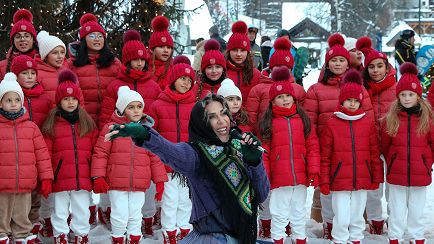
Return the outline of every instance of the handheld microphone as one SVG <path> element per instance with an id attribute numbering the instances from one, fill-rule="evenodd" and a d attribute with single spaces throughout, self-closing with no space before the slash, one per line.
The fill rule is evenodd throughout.
<path id="1" fill-rule="evenodd" d="M 243 140 L 242 136 L 238 130 L 234 128 L 233 127 L 230 131 L 230 136 L 235 139 Z M 247 144 L 250 146 L 264 153 L 268 153 L 262 146 L 251 144 Z"/>

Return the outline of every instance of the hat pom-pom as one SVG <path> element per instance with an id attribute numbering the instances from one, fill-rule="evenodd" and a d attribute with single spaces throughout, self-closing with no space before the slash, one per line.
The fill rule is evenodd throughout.
<path id="1" fill-rule="evenodd" d="M 416 75 L 418 74 L 418 70 L 416 66 L 416 65 L 410 62 L 407 62 L 403 63 L 400 67 L 400 73 L 403 74 L 408 73 Z"/>
<path id="2" fill-rule="evenodd" d="M 122 94 L 130 91 L 130 88 L 127 86 L 121 86 L 120 88 L 119 86 L 118 93 L 118 98 L 122 96 Z"/>
<path id="3" fill-rule="evenodd" d="M 204 46 L 205 51 L 214 50 L 218 50 L 220 49 L 220 45 L 218 41 L 214 39 L 211 39 L 207 41 L 206 42 Z"/>
<path id="4" fill-rule="evenodd" d="M 359 38 L 356 43 L 356 49 L 361 51 L 365 54 L 369 52 L 372 48 L 372 42 L 371 38 L 367 37 L 368 36 L 364 36 L 360 38 Z"/>
<path id="5" fill-rule="evenodd" d="M 291 44 L 289 40 L 283 37 L 281 37 L 277 39 L 274 44 L 274 48 L 277 49 L 283 50 L 287 50 L 291 49 Z"/>
<path id="6" fill-rule="evenodd" d="M 232 26 L 232 31 L 233 33 L 237 33 L 246 34 L 248 29 L 246 23 L 242 21 L 239 21 L 235 22 Z"/>
<path id="7" fill-rule="evenodd" d="M 328 39 L 328 44 L 330 48 L 336 45 L 341 45 L 342 47 L 345 43 L 345 40 L 342 35 L 338 33 L 335 33 L 331 35 Z"/>
<path id="8" fill-rule="evenodd" d="M 166 17 L 162 16 L 157 16 L 152 20 L 151 25 L 154 31 L 163 31 L 168 29 L 169 25 L 169 21 Z"/>
<path id="9" fill-rule="evenodd" d="M 25 9 L 21 9 L 17 11 L 16 11 L 13 17 L 13 22 L 16 23 L 20 20 L 24 19 L 32 23 L 33 17 L 32 13 L 29 10 Z"/>
<path id="10" fill-rule="evenodd" d="M 58 82 L 59 84 L 63 82 L 69 81 L 75 83 L 77 83 L 77 77 L 75 73 L 68 69 L 64 69 L 59 73 Z"/>
<path id="11" fill-rule="evenodd" d="M 358 84 L 362 85 L 362 77 L 359 71 L 353 70 L 349 70 L 345 75 L 343 79 L 344 83 L 349 83 L 349 82 Z"/>
<path id="12" fill-rule="evenodd" d="M 49 33 L 46 31 L 43 30 L 39 32 L 37 36 L 37 39 L 38 43 L 42 42 L 42 40 L 49 37 Z"/>
<path id="13" fill-rule="evenodd" d="M 17 81 L 17 77 L 13 72 L 10 72 L 6 73 L 4 77 L 3 82 L 8 81 L 8 82 L 13 81 L 17 82 L 15 81 Z"/>
<path id="14" fill-rule="evenodd" d="M 80 19 L 80 26 L 83 26 L 85 23 L 90 22 L 92 21 L 97 22 L 97 20 L 96 16 L 91 13 L 87 13 L 83 15 Z"/>
<path id="15" fill-rule="evenodd" d="M 272 80 L 277 81 L 289 80 L 290 76 L 290 72 L 288 68 L 286 67 L 277 67 L 279 68 L 274 68 L 271 75 L 272 76 Z"/>
<path id="16" fill-rule="evenodd" d="M 175 65 L 181 63 L 191 65 L 191 62 L 188 57 L 187 57 L 183 55 L 178 55 L 180 56 L 175 57 L 173 61 L 173 65 Z"/>
<path id="17" fill-rule="evenodd" d="M 135 30 L 129 30 L 125 32 L 123 36 L 123 42 L 125 43 L 129 41 L 141 41 L 141 36 L 139 32 Z"/>
<path id="18" fill-rule="evenodd" d="M 234 82 L 232 82 L 234 81 L 228 78 L 226 78 L 222 81 L 221 86 L 227 86 L 231 85 L 235 86 Z"/>

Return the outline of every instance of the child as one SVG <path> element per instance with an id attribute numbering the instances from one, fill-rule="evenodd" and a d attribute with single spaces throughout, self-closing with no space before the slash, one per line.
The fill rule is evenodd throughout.
<path id="1" fill-rule="evenodd" d="M 290 221 L 292 233 L 292 243 L 302 244 L 306 243 L 305 218 L 305 204 L 308 185 L 318 186 L 319 176 L 319 146 L 315 131 L 311 129 L 310 121 L 307 115 L 297 103 L 294 89 L 289 81 L 290 71 L 285 67 L 273 69 L 272 76 L 274 80 L 280 80 L 273 83 L 269 92 L 269 106 L 259 124 L 259 133 L 264 142 L 264 148 L 268 149 L 269 153 L 264 155 L 264 164 L 270 180 L 271 194 L 269 205 L 271 216 L 271 236 L 275 243 L 283 244 L 286 236 L 286 227 Z"/>
<path id="2" fill-rule="evenodd" d="M 66 54 L 66 47 L 62 40 L 55 36 L 49 35 L 49 33 L 45 31 L 40 31 L 37 36 L 38 45 L 40 57 L 34 58 L 37 64 L 38 76 L 38 80 L 44 89 L 44 93 L 48 95 L 51 100 L 53 105 L 55 106 L 55 95 L 58 83 L 58 75 L 61 69 L 68 68 L 68 64 L 65 60 Z"/>
<path id="3" fill-rule="evenodd" d="M 410 243 L 417 244 L 425 243 L 423 218 L 427 187 L 432 183 L 432 169 L 434 142 L 433 114 L 430 106 L 422 97 L 422 88 L 417 76 L 418 70 L 414 64 L 408 62 L 401 65 L 400 69 L 401 77 L 396 87 L 396 95 L 397 99 L 391 106 L 383 125 L 382 136 L 382 144 L 387 166 L 386 177 L 389 191 L 388 206 L 389 213 L 388 228 L 389 243 L 394 244 L 402 243 L 404 231 L 409 235 Z"/>
<path id="4" fill-rule="evenodd" d="M 357 40 L 356 46 L 358 50 L 362 51 L 365 57 L 364 62 L 365 68 L 363 72 L 364 81 L 364 85 L 368 92 L 372 103 L 376 126 L 380 145 L 382 145 L 380 135 L 380 120 L 385 116 L 391 105 L 396 99 L 396 83 L 395 70 L 389 63 L 386 54 L 379 52 L 371 47 L 373 43 L 369 37 L 362 37 Z M 379 189 L 374 191 L 368 191 L 366 208 L 367 218 L 370 228 L 370 233 L 381 235 L 383 232 L 384 221 L 381 200 L 383 196 L 383 185 L 380 185 Z"/>
<path id="5" fill-rule="evenodd" d="M 364 238 L 365 222 L 363 215 L 367 198 L 367 190 L 378 189 L 379 184 L 383 182 L 383 169 L 378 146 L 375 124 L 372 118 L 366 116 L 366 112 L 361 108 L 361 104 L 365 102 L 363 98 L 362 79 L 358 71 L 352 70 L 345 75 L 338 98 L 339 100 L 337 110 L 322 129 L 322 136 L 320 141 L 321 149 L 321 164 L 320 187 L 322 194 L 327 195 L 332 191 L 333 226 L 331 234 L 334 243 L 347 243 L 360 244 Z"/>
<path id="6" fill-rule="evenodd" d="M 41 133 L 37 125 L 30 121 L 24 105 L 24 95 L 20 86 L 16 81 L 17 77 L 12 73 L 7 73 L 0 85 L 0 129 L 2 138 L 2 142 L 0 156 L 0 202 L 1 206 L 0 211 L 0 244 L 7 244 L 13 241 L 7 235 L 11 235 L 15 243 L 24 244 L 34 243 L 36 236 L 31 234 L 32 224 L 29 219 L 29 214 L 31 207 L 31 191 L 37 187 L 37 181 L 41 182 L 41 194 L 46 198 L 51 192 L 51 185 L 53 178 L 53 172 L 51 166 L 49 153 Z"/>
<path id="7" fill-rule="evenodd" d="M 350 56 L 349 65 L 350 68 L 355 69 L 360 72 L 362 72 L 364 70 L 363 61 L 362 63 L 363 55 L 363 54 L 361 50 L 356 48 L 356 45 L 357 39 L 350 37 L 346 37 L 345 40 L 345 46 L 344 44 L 345 49 L 349 52 Z"/>
<path id="8" fill-rule="evenodd" d="M 156 120 L 154 127 L 163 137 L 173 142 L 188 142 L 188 127 L 191 111 L 195 103 L 195 98 L 191 89 L 193 85 L 195 77 L 195 73 L 190 64 L 189 59 L 185 56 L 177 56 L 174 60 L 173 65 L 169 74 L 169 81 L 173 82 L 162 92 L 157 100 L 150 106 L 149 115 Z M 186 180 L 179 172 L 175 172 L 170 166 L 166 165 L 165 166 L 169 181 L 164 184 L 164 190 L 161 209 L 161 221 L 164 243 L 175 243 L 178 234 L 179 239 L 183 239 L 190 231 L 189 219 L 191 214 L 191 201 L 189 197 L 189 190 Z M 146 233 L 152 231 L 152 225 L 147 224 L 150 220 L 144 219 Z"/>
<path id="9" fill-rule="evenodd" d="M 252 87 L 259 83 L 259 81 L 261 74 L 258 69 L 254 67 L 253 59 L 250 53 L 251 48 L 250 45 L 250 41 L 247 35 L 247 31 L 248 29 L 246 23 L 242 21 L 236 21 L 232 26 L 232 31 L 233 33 L 229 39 L 227 47 L 227 51 L 225 53 L 225 57 L 227 61 L 227 77 L 233 80 L 236 86 L 241 90 L 243 101 L 248 101 L 247 100 L 247 97 Z M 242 105 L 245 106 L 245 102 Z"/>
<path id="10" fill-rule="evenodd" d="M 48 148 L 52 156 L 52 164 L 54 173 L 53 192 L 52 196 L 53 206 L 51 217 L 55 244 L 61 244 L 66 243 L 68 233 L 72 230 L 75 235 L 75 244 L 85 244 L 89 243 L 89 236 L 90 226 L 89 221 L 90 213 L 88 209 L 90 204 L 90 193 L 92 190 L 92 184 L 90 176 L 90 162 L 93 146 L 96 140 L 98 131 L 91 117 L 81 106 L 80 101 L 82 97 L 82 93 L 77 83 L 77 77 L 71 70 L 63 70 L 59 75 L 59 84 L 56 91 L 55 102 L 57 106 L 51 110 L 43 126 L 42 130 L 45 136 Z M 71 219 L 69 225 L 68 218 L 71 214 Z"/>
<path id="11" fill-rule="evenodd" d="M 241 92 L 238 87 L 236 87 L 234 83 L 231 79 L 227 78 L 221 83 L 220 87 L 216 93 L 224 97 L 229 107 L 232 117 L 232 126 L 236 126 L 243 132 L 252 132 L 253 130 L 249 123 L 249 118 L 245 108 L 242 107 L 242 96 Z"/>
<path id="12" fill-rule="evenodd" d="M 150 66 L 150 70 L 151 70 L 155 80 L 163 91 L 168 84 L 168 72 L 170 69 L 172 60 L 174 44 L 173 40 L 168 30 L 169 25 L 169 21 L 166 17 L 162 16 L 157 16 L 152 20 L 151 24 L 153 31 L 149 40 L 149 49 L 151 53 Z"/>
<path id="13" fill-rule="evenodd" d="M 152 118 L 143 113 L 144 103 L 143 99 L 139 93 L 131 90 L 126 86 L 119 87 L 118 98 L 116 104 L 116 110 L 113 114 L 111 122 L 103 127 L 99 136 L 92 159 L 92 169 L 91 174 L 94 181 L 94 193 L 104 193 L 108 192 L 111 204 L 111 215 L 110 215 L 112 242 L 115 244 L 124 244 L 126 232 L 129 244 L 139 244 L 142 235 L 141 230 L 141 209 L 145 199 L 144 193 L 149 187 L 151 179 L 157 184 L 157 193 L 154 197 L 160 200 L 164 189 L 164 182 L 167 181 L 167 176 L 163 165 L 158 157 L 142 148 L 136 147 L 131 139 L 127 138 L 121 138 L 108 142 L 104 142 L 104 135 L 109 132 L 108 126 L 116 123 L 118 124 L 134 122 L 135 123 L 153 124 Z M 162 184 L 163 188 L 158 186 Z"/>
<path id="14" fill-rule="evenodd" d="M 219 50 L 220 46 L 219 42 L 213 39 L 209 39 L 204 45 L 205 53 L 202 58 L 201 63 L 201 69 L 200 80 L 196 84 L 193 89 L 193 93 L 195 94 L 196 102 L 200 100 L 210 93 L 216 94 L 221 82 L 225 79 L 226 67 L 226 61 L 223 55 Z"/>

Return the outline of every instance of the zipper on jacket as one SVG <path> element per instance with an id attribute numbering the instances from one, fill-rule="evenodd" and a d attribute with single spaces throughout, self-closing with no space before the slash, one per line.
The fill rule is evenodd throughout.
<path id="1" fill-rule="evenodd" d="M 100 88 L 101 90 L 101 84 L 99 76 L 99 70 L 96 63 L 95 64 L 96 68 L 96 72 L 97 88 L 97 107 L 96 116 L 96 123 L 98 126 L 99 122 L 99 116 L 101 107 L 101 93 Z"/>
<path id="2" fill-rule="evenodd" d="M 357 168 L 356 163 L 356 155 L 355 144 L 353 128 L 352 121 L 349 121 L 350 129 L 351 140 L 352 146 L 352 150 L 353 168 L 353 189 L 356 190 L 356 172 Z"/>
<path id="3" fill-rule="evenodd" d="M 290 143 L 290 160 L 292 173 L 294 181 L 294 186 L 298 185 L 297 184 L 296 176 L 294 167 L 293 152 L 293 144 L 292 131 L 290 123 L 291 118 L 290 120 L 289 116 L 288 118 L 286 118 L 288 123 L 288 127 Z"/>
<path id="4" fill-rule="evenodd" d="M 241 76 L 240 71 L 237 71 L 238 84 L 238 88 L 242 87 L 241 86 Z"/>
<path id="5" fill-rule="evenodd" d="M 410 138 L 411 120 L 411 114 L 408 114 L 408 118 L 407 135 L 407 174 L 408 186 L 410 186 Z"/>
<path id="6" fill-rule="evenodd" d="M 134 153 L 135 145 L 133 140 L 131 140 L 131 156 L 130 173 L 130 191 L 133 191 L 133 178 L 134 162 L 134 158 L 135 154 Z"/>
<path id="7" fill-rule="evenodd" d="M 74 151 L 75 162 L 76 170 L 76 176 L 77 190 L 80 190 L 79 177 L 79 171 L 78 156 L 77 145 L 75 132 L 75 128 L 74 124 L 71 124 L 72 132 L 73 141 Z"/>
<path id="8" fill-rule="evenodd" d="M 134 91 L 137 91 L 137 80 L 134 80 L 133 84 L 134 88 Z"/>
<path id="9" fill-rule="evenodd" d="M 60 170 L 61 166 L 63 162 L 63 161 L 64 160 L 60 159 L 54 173 L 54 178 L 53 182 L 56 182 L 57 181 L 57 177 Z"/>
<path id="10" fill-rule="evenodd" d="M 31 99 L 28 97 L 26 97 L 28 103 L 28 107 L 29 113 L 30 121 L 33 121 L 33 116 L 32 112 Z"/>
<path id="11" fill-rule="evenodd" d="M 177 142 L 180 142 L 180 126 L 179 111 L 179 102 L 174 103 L 176 104 L 176 123 L 177 129 L 176 127 L 177 131 Z"/>
<path id="12" fill-rule="evenodd" d="M 14 134 L 15 149 L 16 163 L 16 190 L 18 193 L 19 189 L 19 152 L 17 136 L 16 126 L 16 122 L 17 121 L 13 120 Z"/>

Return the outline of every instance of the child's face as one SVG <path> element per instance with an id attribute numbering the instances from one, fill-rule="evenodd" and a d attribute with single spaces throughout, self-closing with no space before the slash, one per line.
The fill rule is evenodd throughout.
<path id="1" fill-rule="evenodd" d="M 351 98 L 346 99 L 343 103 L 342 106 L 350 111 L 354 112 L 360 108 L 360 103 L 357 99 Z"/>
<path id="2" fill-rule="evenodd" d="M 32 35 L 30 33 L 26 32 L 18 32 L 14 37 L 14 44 L 18 51 L 24 53 L 32 49 L 34 40 Z"/>
<path id="3" fill-rule="evenodd" d="M 77 109 L 78 105 L 78 100 L 74 97 L 64 97 L 61 101 L 61 107 L 64 111 L 71 112 L 75 111 Z"/>
<path id="4" fill-rule="evenodd" d="M 25 88 L 26 89 L 31 89 L 36 83 L 36 71 L 33 69 L 26 69 L 18 74 L 17 80 L 21 87 Z"/>
<path id="5" fill-rule="evenodd" d="M 329 60 L 328 65 L 329 68 L 332 73 L 336 75 L 340 75 L 344 74 L 347 70 L 349 66 L 348 67 L 348 63 L 347 59 L 342 56 L 336 56 Z"/>
<path id="6" fill-rule="evenodd" d="M 66 52 L 66 51 L 62 46 L 58 46 L 51 50 L 50 52 L 46 57 L 46 62 L 50 65 L 55 68 L 59 68 L 62 67 L 65 58 Z"/>
<path id="7" fill-rule="evenodd" d="M 209 79 L 213 81 L 216 81 L 221 78 L 221 77 L 223 73 L 223 68 L 222 66 L 217 64 L 215 64 L 207 66 L 205 70 L 205 74 L 208 78 Z"/>
<path id="8" fill-rule="evenodd" d="M 401 105 L 406 108 L 410 108 L 416 106 L 416 105 L 418 102 L 419 96 L 415 92 L 408 90 L 404 90 L 399 93 L 399 100 Z"/>
<path id="9" fill-rule="evenodd" d="M 104 36 L 102 33 L 98 32 L 92 32 L 85 37 L 87 47 L 90 52 L 92 52 L 96 53 L 102 50 L 104 46 L 105 41 Z"/>
<path id="10" fill-rule="evenodd" d="M 242 102 L 241 98 L 237 96 L 233 95 L 225 97 L 226 102 L 227 101 L 231 114 L 235 114 L 236 113 L 240 110 Z"/>
<path id="11" fill-rule="evenodd" d="M 291 108 L 294 103 L 294 98 L 289 94 L 281 94 L 277 96 L 276 96 L 272 102 L 272 105 L 287 108 Z"/>
<path id="12" fill-rule="evenodd" d="M 173 49 L 169 46 L 162 46 L 158 47 L 155 47 L 154 50 L 156 59 L 160 60 L 161 61 L 166 62 L 171 57 Z"/>
<path id="13" fill-rule="evenodd" d="M 192 85 L 192 81 L 190 77 L 186 76 L 182 76 L 176 80 L 174 84 L 175 88 L 175 91 L 178 93 L 183 94 L 189 91 Z"/>
<path id="14" fill-rule="evenodd" d="M 363 55 L 362 52 L 354 48 L 350 50 L 349 49 L 350 57 L 350 62 L 351 66 L 356 67 L 360 66 L 362 63 L 362 59 Z"/>
<path id="15" fill-rule="evenodd" d="M 144 107 L 142 103 L 138 101 L 134 101 L 130 103 L 129 103 L 125 109 L 124 113 L 128 120 L 132 122 L 138 122 L 143 117 L 143 113 Z"/>
<path id="16" fill-rule="evenodd" d="M 375 82 L 377 82 L 383 79 L 385 76 L 387 72 L 387 66 L 384 59 L 378 58 L 370 62 L 368 66 L 368 73 L 370 78 Z"/>
<path id="17" fill-rule="evenodd" d="M 22 102 L 20 96 L 15 92 L 8 92 L 6 93 L 5 93 L 0 102 L 0 108 L 7 112 L 18 112 L 21 110 L 22 106 Z"/>
<path id="18" fill-rule="evenodd" d="M 232 61 L 236 64 L 243 64 L 247 57 L 248 53 L 248 51 L 240 48 L 238 48 L 230 50 L 230 57 Z"/>
<path id="19" fill-rule="evenodd" d="M 146 60 L 144 59 L 134 59 L 130 61 L 130 63 L 131 69 L 135 70 L 142 71 L 146 64 Z"/>

